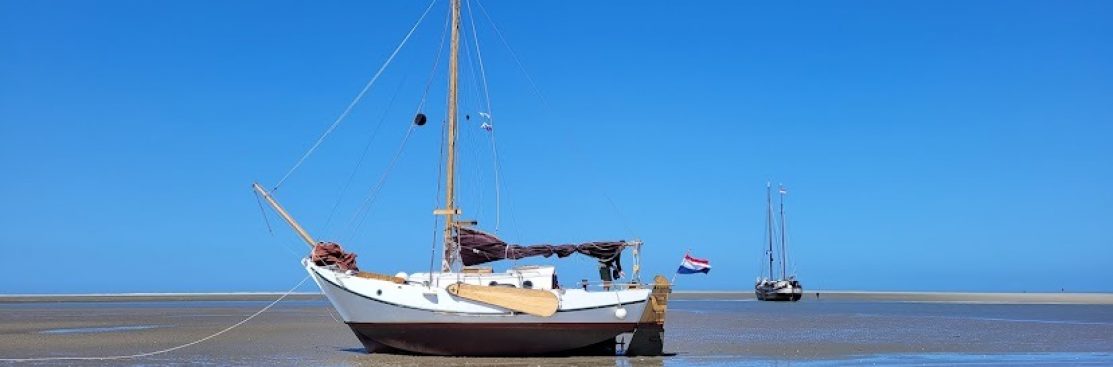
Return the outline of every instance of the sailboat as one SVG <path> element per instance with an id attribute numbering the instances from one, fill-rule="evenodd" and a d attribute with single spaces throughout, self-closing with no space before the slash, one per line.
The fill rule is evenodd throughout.
<path id="1" fill-rule="evenodd" d="M 572 244 L 513 245 L 477 228 L 477 222 L 460 219 L 462 213 L 456 194 L 458 54 L 461 0 L 451 0 L 447 111 L 444 146 L 444 204 L 432 214 L 444 217 L 441 271 L 388 274 L 364 271 L 355 264 L 355 255 L 345 251 L 336 243 L 318 241 L 280 205 L 272 191 L 255 182 L 253 188 L 313 251 L 300 262 L 344 321 L 369 353 L 393 353 L 456 356 L 607 355 L 661 355 L 663 350 L 664 322 L 671 285 L 665 277 L 657 275 L 651 284 L 640 283 L 641 240 L 607 241 Z M 581 254 L 603 262 L 616 261 L 625 250 L 631 250 L 634 262 L 632 282 L 598 288 L 560 286 L 555 266 L 515 266 L 501 273 L 478 264 L 532 256 L 559 257 Z M 427 119 L 420 113 L 414 124 L 423 125 Z"/>
<path id="2" fill-rule="evenodd" d="M 768 259 L 768 276 L 763 275 L 755 282 L 755 295 L 759 301 L 797 301 L 802 297 L 803 287 L 794 275 L 787 274 L 787 244 L 785 228 L 784 198 L 788 191 L 782 185 L 779 189 L 780 199 L 780 252 L 775 252 L 776 233 L 775 229 L 776 225 L 774 215 L 771 191 L 771 185 L 767 183 L 767 217 L 766 224 L 767 249 L 765 253 Z M 774 280 L 774 260 L 776 256 L 780 265 L 780 277 Z"/>

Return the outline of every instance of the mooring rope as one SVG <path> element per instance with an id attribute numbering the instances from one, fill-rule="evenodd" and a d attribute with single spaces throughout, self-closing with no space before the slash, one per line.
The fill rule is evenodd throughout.
<path id="1" fill-rule="evenodd" d="M 95 361 L 104 360 L 114 360 L 129 359 L 153 356 L 170 352 L 189 347 L 209 340 L 234 329 L 240 326 L 266 311 L 291 294 L 308 280 L 310 276 L 306 276 L 295 286 L 283 294 L 277 299 L 258 311 L 239 322 L 208 336 L 188 343 L 173 347 L 151 352 L 128 355 L 90 357 L 51 357 L 29 358 L 0 358 L 0 362 L 31 362 L 54 361 L 70 361 L 91 360 Z"/>

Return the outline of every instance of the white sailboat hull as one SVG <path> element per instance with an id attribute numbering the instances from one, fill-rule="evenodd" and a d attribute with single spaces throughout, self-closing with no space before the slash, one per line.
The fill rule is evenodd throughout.
<path id="1" fill-rule="evenodd" d="M 625 289 L 612 291 L 590 292 L 580 289 L 565 289 L 549 290 L 558 296 L 560 303 L 556 313 L 549 317 L 533 316 L 453 296 L 444 289 L 450 284 L 442 280 L 433 281 L 440 284 L 429 287 L 422 283 L 407 282 L 400 284 L 386 280 L 363 278 L 306 262 L 307 270 L 346 323 L 370 352 L 399 352 L 438 355 L 497 355 L 502 356 L 574 353 L 579 349 L 595 346 L 614 348 L 614 337 L 640 329 L 660 329 L 660 325 L 641 322 L 651 293 L 650 289 Z M 464 280 L 468 275 L 458 274 L 457 279 Z"/>

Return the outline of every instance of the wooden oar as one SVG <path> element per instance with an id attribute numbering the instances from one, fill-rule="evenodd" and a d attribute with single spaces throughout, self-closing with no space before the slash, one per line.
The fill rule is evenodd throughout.
<path id="1" fill-rule="evenodd" d="M 552 316 L 557 310 L 559 303 L 557 296 L 550 291 L 533 289 L 512 288 L 497 286 L 486 286 L 457 283 L 447 287 L 448 292 L 459 297 L 516 311 L 543 317 Z"/>

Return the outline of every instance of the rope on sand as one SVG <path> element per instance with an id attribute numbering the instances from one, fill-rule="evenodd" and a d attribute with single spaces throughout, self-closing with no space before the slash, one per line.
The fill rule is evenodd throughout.
<path id="1" fill-rule="evenodd" d="M 114 360 L 128 359 L 152 356 L 166 353 L 195 345 L 216 337 L 233 329 L 247 322 L 266 311 L 292 293 L 309 279 L 308 275 L 295 286 L 283 294 L 277 299 L 258 311 L 239 322 L 215 333 L 195 341 L 170 348 L 144 353 L 128 355 L 88 357 L 51 357 L 29 358 L 0 358 L 0 362 L 30 362 L 53 361 L 79 361 L 83 360 L 87 361 Z"/>

